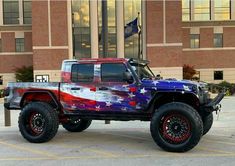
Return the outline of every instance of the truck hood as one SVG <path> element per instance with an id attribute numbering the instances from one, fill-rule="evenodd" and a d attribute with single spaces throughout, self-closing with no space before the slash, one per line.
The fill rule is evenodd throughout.
<path id="1" fill-rule="evenodd" d="M 154 80 L 146 79 L 141 81 L 144 88 L 145 87 L 150 89 L 154 89 L 160 91 L 174 91 L 185 92 L 189 92 L 196 93 L 197 94 L 200 84 L 196 82 L 185 80 Z"/>

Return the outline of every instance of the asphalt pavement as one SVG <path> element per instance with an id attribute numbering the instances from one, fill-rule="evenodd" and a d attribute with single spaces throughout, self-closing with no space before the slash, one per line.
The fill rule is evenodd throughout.
<path id="1" fill-rule="evenodd" d="M 81 133 L 70 133 L 66 131 L 60 126 L 59 130 L 55 138 L 49 142 L 40 144 L 36 144 L 30 143 L 23 139 L 18 130 L 17 124 L 19 111 L 12 110 L 11 115 L 12 127 L 4 127 L 4 116 L 3 105 L 0 103 L 0 165 L 18 165 L 16 166 L 27 165 L 86 165 L 107 166 L 114 165 L 123 166 L 132 165 L 139 166 L 156 165 L 197 166 L 204 165 L 208 166 L 213 165 L 218 165 L 235 166 L 235 97 L 226 97 L 222 102 L 222 111 L 219 116 L 214 114 L 214 123 L 212 128 L 207 135 L 203 136 L 200 142 L 195 148 L 188 152 L 184 153 L 171 153 L 161 150 L 154 142 L 151 137 L 149 129 L 149 122 L 132 121 L 128 122 L 123 122 L 111 121 L 110 125 L 104 124 L 104 121 L 93 121 L 92 125 L 85 131 Z"/>

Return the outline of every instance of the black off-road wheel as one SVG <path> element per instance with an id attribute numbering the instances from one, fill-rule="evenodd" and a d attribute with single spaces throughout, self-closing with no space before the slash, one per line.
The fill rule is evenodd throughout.
<path id="1" fill-rule="evenodd" d="M 71 119 L 67 122 L 62 124 L 62 125 L 67 131 L 74 132 L 81 132 L 87 129 L 91 124 L 92 120 L 81 119 L 74 117 L 73 118 L 69 118 Z"/>
<path id="2" fill-rule="evenodd" d="M 205 116 L 202 117 L 203 125 L 203 135 L 207 134 L 211 128 L 213 124 L 213 115 L 211 112 L 209 115 Z"/>
<path id="3" fill-rule="evenodd" d="M 19 130 L 24 138 L 30 142 L 35 143 L 41 143 L 46 142 L 52 139 L 56 134 L 58 130 L 59 123 L 58 116 L 56 112 L 49 104 L 41 102 L 32 102 L 25 106 L 20 113 L 18 122 Z"/>
<path id="4" fill-rule="evenodd" d="M 151 134 L 156 144 L 166 151 L 175 152 L 185 152 L 190 150 L 197 145 L 201 138 L 203 133 L 203 124 L 202 120 L 200 116 L 196 110 L 190 106 L 183 103 L 176 102 L 172 103 L 169 103 L 162 106 L 154 112 L 151 122 L 150 127 Z"/>

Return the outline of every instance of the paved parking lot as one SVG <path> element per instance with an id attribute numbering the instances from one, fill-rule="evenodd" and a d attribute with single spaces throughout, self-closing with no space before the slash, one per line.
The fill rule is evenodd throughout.
<path id="1" fill-rule="evenodd" d="M 203 137 L 198 146 L 192 150 L 186 153 L 169 153 L 161 150 L 152 140 L 149 130 L 149 122 L 141 122 L 137 121 L 131 122 L 111 122 L 111 125 L 105 125 L 103 121 L 94 121 L 90 127 L 85 131 L 81 133 L 70 133 L 65 131 L 61 126 L 55 138 L 51 142 L 40 144 L 35 144 L 29 143 L 23 139 L 18 131 L 17 123 L 17 119 L 19 111 L 12 111 L 12 127 L 4 127 L 3 110 L 2 104 L 0 104 L 0 165 L 79 165 L 142 165 L 181 165 L 179 166 L 188 165 L 192 166 L 205 165 L 226 165 L 235 166 L 235 97 L 226 97 L 222 102 L 223 109 L 218 118 L 214 116 L 215 119 L 213 127 L 209 133 Z"/>

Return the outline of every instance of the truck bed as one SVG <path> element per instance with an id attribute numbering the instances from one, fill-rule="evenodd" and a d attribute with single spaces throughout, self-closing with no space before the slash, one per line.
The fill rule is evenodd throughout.
<path id="1" fill-rule="evenodd" d="M 27 82 L 23 83 L 8 83 L 8 88 L 9 94 L 6 98 L 5 96 L 5 103 L 9 104 L 6 107 L 10 109 L 20 109 L 20 102 L 25 92 L 34 91 L 43 91 L 48 90 L 52 92 L 58 99 L 59 95 L 59 88 L 60 84 L 59 82 L 47 83 L 38 83 Z"/>

